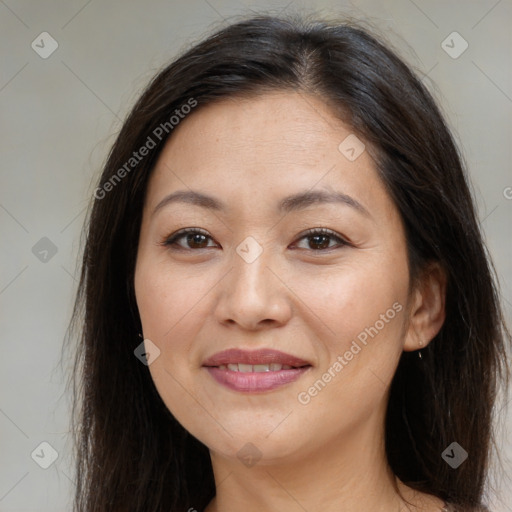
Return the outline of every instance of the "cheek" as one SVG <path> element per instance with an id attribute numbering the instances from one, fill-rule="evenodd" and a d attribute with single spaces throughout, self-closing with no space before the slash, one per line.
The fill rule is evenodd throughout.
<path id="1" fill-rule="evenodd" d="M 135 287 L 137 303 L 145 336 L 165 345 L 171 344 L 179 346 L 187 341 L 187 337 L 175 334 L 186 328 L 200 325 L 198 318 L 202 309 L 202 303 L 215 283 L 215 279 L 206 272 L 190 272 L 183 268 L 178 269 L 169 266 L 168 262 L 163 262 L 156 259 L 143 261 L 137 266 L 135 277 Z"/>
<path id="2" fill-rule="evenodd" d="M 395 371 L 402 350 L 408 287 L 407 262 L 402 258 L 398 267 L 396 258 L 376 258 L 368 256 L 349 266 L 341 267 L 335 273 L 331 268 L 328 278 L 318 278 L 318 274 L 309 276 L 305 273 L 301 275 L 300 285 L 295 288 L 306 306 L 301 314 L 309 316 L 309 334 L 320 348 L 319 372 L 307 385 L 314 386 L 318 379 L 322 380 L 310 393 L 304 389 L 308 396 L 304 400 L 312 399 L 326 406 L 332 401 L 338 403 L 340 409 L 364 407 L 373 407 L 380 400 Z"/>
<path id="3" fill-rule="evenodd" d="M 136 268 L 135 279 L 135 288 L 137 304 L 141 320 L 144 337 L 152 341 L 160 351 L 159 357 L 148 367 L 159 392 L 167 406 L 173 412 L 178 411 L 186 398 L 185 388 L 192 391 L 194 373 L 200 366 L 194 344 L 200 338 L 207 322 L 211 321 L 212 307 L 210 298 L 215 286 L 219 281 L 219 276 L 208 272 L 170 266 L 167 259 L 156 257 L 145 259 L 141 258 Z"/>
<path id="4" fill-rule="evenodd" d="M 198 338 L 202 323 L 200 317 L 206 314 L 207 301 L 203 300 L 211 286 L 203 273 L 202 279 L 186 275 L 182 272 L 171 271 L 158 261 L 141 260 L 136 270 L 135 279 L 136 298 L 143 329 L 144 337 L 152 341 L 160 351 L 159 355 L 148 367 L 155 386 L 163 402 L 176 419 L 188 429 L 196 423 L 199 417 L 205 424 L 209 418 L 193 397 L 198 396 L 194 386 L 194 378 L 198 362 L 193 359 L 193 341 Z M 214 423 L 208 426 L 214 431 Z"/>
<path id="5" fill-rule="evenodd" d="M 397 315 L 397 309 L 405 309 L 407 299 L 408 285 L 407 265 L 405 261 L 401 261 L 401 265 L 393 264 L 387 265 L 383 259 L 367 256 L 354 263 L 344 264 L 319 271 L 303 272 L 293 280 L 294 284 L 293 289 L 304 305 L 301 315 L 309 311 L 310 322 L 316 323 L 319 330 L 320 338 L 325 336 L 332 348 L 343 348 L 345 343 L 376 323 L 379 330 L 383 330 L 382 322 L 386 323 L 386 332 L 400 333 L 404 315 Z M 396 302 L 401 306 L 392 307 Z"/>

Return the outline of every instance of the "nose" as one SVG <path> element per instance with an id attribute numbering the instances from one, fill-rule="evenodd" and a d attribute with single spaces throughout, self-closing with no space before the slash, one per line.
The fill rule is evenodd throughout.
<path id="1" fill-rule="evenodd" d="M 276 264 L 272 261 L 271 252 L 265 249 L 258 258 L 251 262 L 246 261 L 237 253 L 233 251 L 231 270 L 220 283 L 215 313 L 217 320 L 226 325 L 237 325 L 245 330 L 260 330 L 265 328 L 282 326 L 288 322 L 292 313 L 292 302 L 289 289 L 280 277 Z"/>

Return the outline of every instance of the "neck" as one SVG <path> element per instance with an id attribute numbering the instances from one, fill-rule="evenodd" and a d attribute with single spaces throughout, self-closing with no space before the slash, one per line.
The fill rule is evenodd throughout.
<path id="1" fill-rule="evenodd" d="M 358 425 L 351 434 L 327 443 L 321 449 L 311 453 L 296 454 L 285 462 L 263 459 L 251 467 L 246 467 L 238 459 L 226 458 L 211 451 L 211 456 L 217 491 L 216 496 L 207 508 L 206 512 L 227 512 L 238 509 L 248 512 L 270 511 L 289 512 L 301 510 L 321 510 L 325 512 L 356 511 L 393 512 L 407 509 L 398 492 L 406 489 L 393 475 L 387 463 L 382 430 L 376 432 L 375 425 Z"/>

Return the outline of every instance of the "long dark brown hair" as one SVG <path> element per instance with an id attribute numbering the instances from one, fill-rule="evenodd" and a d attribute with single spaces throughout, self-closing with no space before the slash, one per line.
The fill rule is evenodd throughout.
<path id="1" fill-rule="evenodd" d="M 447 274 L 446 320 L 439 334 L 422 352 L 422 360 L 414 353 L 403 353 L 391 386 L 386 425 L 386 450 L 391 469 L 405 484 L 469 510 L 482 503 L 493 439 L 493 414 L 499 382 L 508 382 L 506 359 L 510 335 L 504 322 L 493 268 L 485 248 L 462 159 L 435 101 L 410 67 L 366 28 L 354 23 L 260 16 L 236 22 L 214 33 L 172 62 L 151 81 L 128 116 L 107 158 L 85 225 L 86 236 L 79 287 L 69 333 L 79 332 L 72 381 L 73 396 L 72 429 L 76 437 L 76 512 L 185 512 L 191 508 L 202 511 L 216 493 L 208 449 L 191 435 L 174 419 L 157 392 L 147 367 L 133 355 L 142 331 L 134 294 L 134 271 L 145 193 L 154 164 L 174 127 L 173 114 L 192 115 L 201 107 L 226 97 L 258 95 L 273 90 L 305 92 L 321 98 L 370 147 L 379 173 L 405 224 L 412 283 L 428 262 L 438 261 Z M 470 454 L 467 460 L 455 470 L 442 459 L 442 453 L 454 440 Z M 133 152 L 145 145 L 153 146 L 144 157 L 133 161 Z"/>

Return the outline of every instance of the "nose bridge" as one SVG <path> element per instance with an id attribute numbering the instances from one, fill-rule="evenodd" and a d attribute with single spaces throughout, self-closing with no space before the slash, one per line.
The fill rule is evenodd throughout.
<path id="1" fill-rule="evenodd" d="M 248 236 L 236 246 L 232 259 L 233 270 L 232 277 L 232 281 L 233 291 L 243 291 L 242 296 L 246 297 L 250 294 L 259 294 L 268 291 L 269 282 L 269 278 L 273 277 L 267 268 L 271 263 L 271 251 L 263 246 L 257 239 L 252 236 Z"/>
<path id="2" fill-rule="evenodd" d="M 219 303 L 217 312 L 220 321 L 234 321 L 244 327 L 255 327 L 259 322 L 273 320 L 279 323 L 285 322 L 290 313 L 290 306 L 286 296 L 285 289 L 270 269 L 274 266 L 273 259 L 274 253 L 259 242 L 253 237 L 249 236 L 238 245 L 232 255 L 231 268 Z"/>

